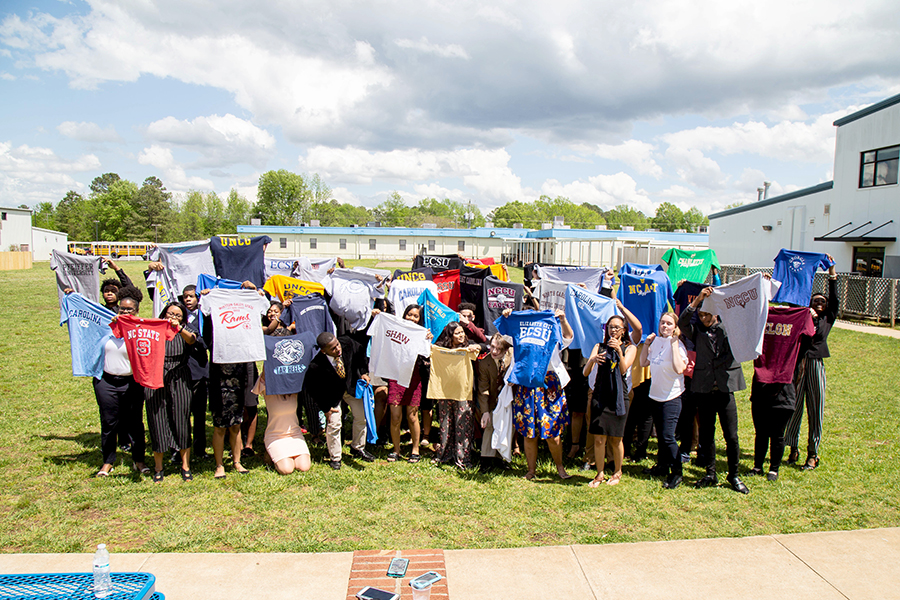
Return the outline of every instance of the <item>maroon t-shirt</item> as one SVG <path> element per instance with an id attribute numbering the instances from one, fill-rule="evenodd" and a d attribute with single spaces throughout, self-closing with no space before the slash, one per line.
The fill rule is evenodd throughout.
<path id="1" fill-rule="evenodd" d="M 754 379 L 762 383 L 791 383 L 799 351 L 801 336 L 813 336 L 815 329 L 809 308 L 770 307 L 764 334 L 763 348 L 761 356 L 754 360 L 755 373 Z"/>

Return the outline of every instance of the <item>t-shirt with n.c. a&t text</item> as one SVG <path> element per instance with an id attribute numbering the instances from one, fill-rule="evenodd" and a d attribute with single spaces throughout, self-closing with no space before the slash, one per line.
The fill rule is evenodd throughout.
<path id="1" fill-rule="evenodd" d="M 155 389 L 163 388 L 164 383 L 165 343 L 173 339 L 178 333 L 178 328 L 165 319 L 144 319 L 128 315 L 120 315 L 110 326 L 113 336 L 124 340 L 135 381 L 144 388 Z"/>

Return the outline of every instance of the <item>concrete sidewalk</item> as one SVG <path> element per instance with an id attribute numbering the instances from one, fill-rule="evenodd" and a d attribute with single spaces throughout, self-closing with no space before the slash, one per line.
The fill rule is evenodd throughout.
<path id="1" fill-rule="evenodd" d="M 702 600 L 758 598 L 805 600 L 900 598 L 900 528 L 646 543 L 487 550 L 452 550 L 444 552 L 450 600 L 515 598 L 521 600 L 553 598 L 639 600 L 660 598 Z M 115 571 L 148 571 L 157 577 L 156 587 L 168 600 L 237 598 L 246 599 L 310 599 L 341 600 L 346 599 L 353 552 L 310 554 L 112 554 L 112 564 Z M 88 554 L 0 554 L 0 573 L 89 572 L 92 556 Z M 411 562 L 409 573 L 414 575 L 415 562 Z"/>
<path id="2" fill-rule="evenodd" d="M 891 337 L 896 339 L 900 339 L 900 330 L 896 330 L 888 327 L 884 327 L 854 323 L 838 320 L 834 323 L 834 327 L 863 333 L 867 333 L 887 337 Z"/>

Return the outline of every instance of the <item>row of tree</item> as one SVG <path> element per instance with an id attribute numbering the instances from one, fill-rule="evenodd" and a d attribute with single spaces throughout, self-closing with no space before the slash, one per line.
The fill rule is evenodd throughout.
<path id="1" fill-rule="evenodd" d="M 259 218 L 262 224 L 295 226 L 316 221 L 322 226 L 350 226 L 378 222 L 381 226 L 418 227 L 424 226 L 469 228 L 483 226 L 490 221 L 496 227 L 512 227 L 520 223 L 526 228 L 540 229 L 544 223 L 553 222 L 555 217 L 562 217 L 566 227 L 590 229 L 601 224 L 612 230 L 630 226 L 637 230 L 655 229 L 696 231 L 698 226 L 708 224 L 708 220 L 696 207 L 684 212 L 671 203 L 662 203 L 652 218 L 625 204 L 607 211 L 588 203 L 577 204 L 567 198 L 542 196 L 534 202 L 513 201 L 495 209 L 485 216 L 475 204 L 446 199 L 424 198 L 411 207 L 396 191 L 374 209 L 337 202 L 330 189 L 317 174 L 310 176 L 280 170 L 265 172 L 260 178 L 256 204 L 252 203 L 232 188 L 224 202 L 216 193 L 191 192 L 178 202 L 156 176 L 148 177 L 140 186 L 113 173 L 106 173 L 94 179 L 86 196 L 70 190 L 58 204 L 44 202 L 35 207 L 33 225 L 68 233 L 70 240 L 147 241 L 171 242 L 205 238 L 217 234 L 236 233 L 238 225 L 249 224 L 252 218 Z"/>

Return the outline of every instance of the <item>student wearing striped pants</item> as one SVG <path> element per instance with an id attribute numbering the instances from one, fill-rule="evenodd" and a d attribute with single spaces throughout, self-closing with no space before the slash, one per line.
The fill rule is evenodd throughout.
<path id="1" fill-rule="evenodd" d="M 801 470 L 811 470 L 817 468 L 820 462 L 818 453 L 823 429 L 823 418 L 826 384 L 826 372 L 823 359 L 830 356 L 827 339 L 838 313 L 837 281 L 834 265 L 829 268 L 828 296 L 818 293 L 812 296 L 810 306 L 816 331 L 814 335 L 801 350 L 797 369 L 794 376 L 797 398 L 795 409 L 786 429 L 785 436 L 787 444 L 791 446 L 788 463 L 795 464 L 799 459 L 799 435 L 805 404 L 807 413 L 808 427 L 807 459 Z"/>

